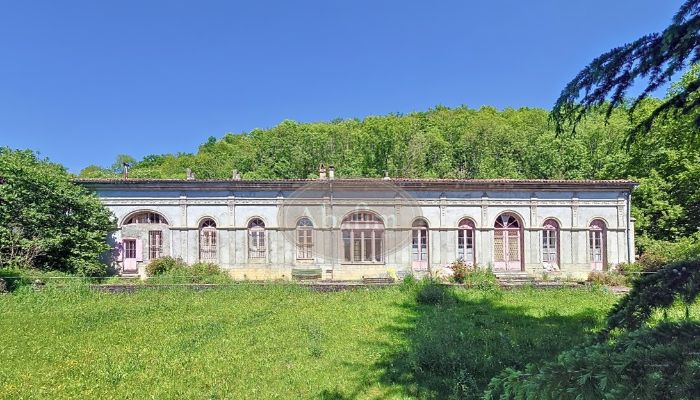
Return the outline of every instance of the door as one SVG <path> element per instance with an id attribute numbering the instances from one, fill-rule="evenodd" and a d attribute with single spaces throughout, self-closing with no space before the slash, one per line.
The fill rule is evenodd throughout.
<path id="1" fill-rule="evenodd" d="M 414 271 L 426 271 L 428 268 L 428 230 L 423 228 L 414 228 L 412 231 L 412 267 Z"/>
<path id="2" fill-rule="evenodd" d="M 591 230 L 589 233 L 589 243 L 590 253 L 591 267 L 593 271 L 603 271 L 604 263 L 603 236 L 603 230 Z"/>
<path id="3" fill-rule="evenodd" d="M 499 217 L 495 225 L 494 236 L 494 268 L 498 270 L 511 271 L 522 271 L 522 258 L 521 250 L 522 246 L 521 242 L 522 238 L 520 225 L 518 221 L 515 217 L 506 214 Z"/>
<path id="4" fill-rule="evenodd" d="M 140 252 L 139 249 L 139 245 L 141 241 L 136 239 L 125 239 L 123 242 L 124 249 L 123 264 L 123 273 L 138 273 L 138 258 Z"/>

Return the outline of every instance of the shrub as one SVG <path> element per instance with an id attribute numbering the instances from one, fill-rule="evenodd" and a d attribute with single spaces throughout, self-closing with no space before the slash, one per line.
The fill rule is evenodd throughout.
<path id="1" fill-rule="evenodd" d="M 487 269 L 479 268 L 475 268 L 466 275 L 464 283 L 467 287 L 486 290 L 491 289 L 496 289 L 500 287 L 497 278 L 491 270 Z"/>
<path id="2" fill-rule="evenodd" d="M 153 262 L 164 260 L 158 263 L 153 268 L 155 274 L 150 276 L 149 281 L 162 284 L 220 284 L 233 282 L 231 277 L 220 269 L 217 265 L 210 263 L 199 262 L 188 267 L 182 260 L 165 257 Z"/>
<path id="3" fill-rule="evenodd" d="M 468 267 L 464 261 L 460 258 L 452 263 L 450 267 L 453 272 L 452 276 L 452 280 L 457 283 L 464 283 L 468 272 Z"/>
<path id="4" fill-rule="evenodd" d="M 167 256 L 153 260 L 146 265 L 146 272 L 148 276 L 155 276 L 164 274 L 167 272 L 177 269 L 181 269 L 187 266 L 185 264 L 181 259 L 177 259 L 172 257 Z"/>
<path id="5" fill-rule="evenodd" d="M 416 299 L 419 304 L 430 305 L 434 305 L 448 303 L 452 300 L 452 295 L 447 287 L 444 286 L 437 281 L 430 279 L 424 279 L 418 286 L 416 297 Z"/>
<path id="6" fill-rule="evenodd" d="M 643 271 L 655 271 L 657 270 L 669 262 L 668 258 L 662 255 L 654 253 L 648 252 L 644 252 L 639 258 L 638 263 Z"/>
<path id="7" fill-rule="evenodd" d="M 600 399 L 604 398 L 655 399 L 684 399 L 697 398 L 700 394 L 700 382 L 697 378 L 700 374 L 697 351 L 700 346 L 700 324 L 692 321 L 679 324 L 662 324 L 654 328 L 625 333 L 613 341 L 578 347 L 560 354 L 555 360 L 540 366 L 528 365 L 522 372 L 508 368 L 491 380 L 483 399 Z"/>
<path id="8" fill-rule="evenodd" d="M 596 284 L 611 286 L 622 286 L 627 284 L 627 278 L 622 274 L 616 271 L 600 272 L 596 272 L 594 271 L 589 273 L 587 281 L 591 283 Z"/>
<path id="9" fill-rule="evenodd" d="M 55 270 L 82 275 L 105 275 L 108 266 L 99 262 L 101 255 L 110 250 L 106 238 L 116 227 L 114 217 L 93 193 L 71 181 L 71 176 L 64 167 L 40 158 L 30 150 L 12 150 L 6 147 L 0 147 L 0 175 L 3 181 L 0 187 L 0 267 L 16 267 L 39 270 Z"/>
<path id="10" fill-rule="evenodd" d="M 400 287 L 401 291 L 406 291 L 415 289 L 419 282 L 414 275 L 410 274 L 408 274 L 402 279 Z"/>

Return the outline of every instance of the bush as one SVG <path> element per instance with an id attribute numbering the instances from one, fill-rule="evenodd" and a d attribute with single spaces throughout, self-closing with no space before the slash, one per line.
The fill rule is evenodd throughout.
<path id="1" fill-rule="evenodd" d="M 627 277 L 624 275 L 616 271 L 600 272 L 594 272 L 589 273 L 587 280 L 589 282 L 595 284 L 611 286 L 622 286 L 627 284 Z"/>
<path id="2" fill-rule="evenodd" d="M 638 262 L 639 266 L 641 267 L 642 271 L 655 271 L 657 270 L 669 262 L 668 258 L 662 255 L 654 253 L 649 252 L 645 252 L 639 257 Z"/>
<path id="3" fill-rule="evenodd" d="M 209 263 L 199 262 L 188 267 L 182 260 L 165 257 L 153 262 L 164 260 L 156 264 L 153 269 L 159 272 L 150 276 L 149 281 L 153 283 L 168 284 L 221 284 L 233 282 L 231 278 L 226 272 L 221 271 L 217 265 Z"/>
<path id="4" fill-rule="evenodd" d="M 487 269 L 479 268 L 475 268 L 466 275 L 465 280 L 465 285 L 470 288 L 483 289 L 485 290 L 496 289 L 500 287 L 496 276 L 491 270 Z"/>
<path id="5" fill-rule="evenodd" d="M 452 280 L 457 283 L 464 283 L 469 269 L 465 262 L 460 258 L 452 263 L 450 266 L 453 272 L 452 276 Z"/>
<path id="6" fill-rule="evenodd" d="M 111 213 L 99 200 L 95 194 L 72 182 L 72 177 L 63 166 L 51 163 L 28 150 L 12 150 L 6 147 L 0 147 L 0 176 L 4 182 L 0 186 L 0 259 L 0 267 L 15 267 L 46 271 L 55 270 L 74 274 L 95 276 L 104 275 L 108 267 L 100 262 L 101 255 L 110 250 L 106 238 L 117 227 Z"/>
<path id="7" fill-rule="evenodd" d="M 540 366 L 528 365 L 522 372 L 508 368 L 490 381 L 484 399 L 619 399 L 687 399 L 700 397 L 700 365 L 697 351 L 700 347 L 700 324 L 692 321 L 679 324 L 662 324 L 654 328 L 625 333 L 612 342 L 604 342 L 563 352 L 553 361 Z"/>
<path id="8" fill-rule="evenodd" d="M 443 304 L 451 302 L 452 298 L 452 294 L 449 289 L 437 281 L 430 279 L 425 279 L 418 284 L 418 289 L 416 295 L 416 300 L 419 304 L 432 305 Z"/>
<path id="9" fill-rule="evenodd" d="M 162 275 L 172 270 L 185 268 L 186 264 L 180 259 L 176 259 L 172 257 L 166 256 L 150 261 L 146 266 L 146 270 L 147 276 L 153 276 Z"/>
<path id="10" fill-rule="evenodd" d="M 657 264 L 663 260 L 668 262 L 689 260 L 697 258 L 700 258 L 700 230 L 692 235 L 679 238 L 673 242 L 669 241 L 655 240 L 643 236 L 639 237 L 638 244 L 641 251 L 640 262 L 646 265 L 659 267 L 666 263 Z"/>

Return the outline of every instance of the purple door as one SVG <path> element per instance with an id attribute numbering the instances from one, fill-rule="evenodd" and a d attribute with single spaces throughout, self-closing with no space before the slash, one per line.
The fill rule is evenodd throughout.
<path id="1" fill-rule="evenodd" d="M 137 263 L 141 255 L 141 240 L 135 239 L 125 239 L 123 242 L 124 249 L 123 258 L 123 273 L 138 273 L 138 267 Z"/>

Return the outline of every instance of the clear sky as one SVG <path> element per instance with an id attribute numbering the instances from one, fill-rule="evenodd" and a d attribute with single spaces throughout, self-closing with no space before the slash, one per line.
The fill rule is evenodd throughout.
<path id="1" fill-rule="evenodd" d="M 611 48 L 666 27 L 682 1 L 638 0 L 461 1 L 353 0 L 246 1 L 106 0 L 70 1 L 0 0 L 0 146 L 33 149 L 76 172 L 90 164 L 109 166 L 120 152 L 139 158 L 147 154 L 195 151 L 208 137 L 270 127 L 285 119 L 306 122 L 425 110 L 436 105 L 480 107 L 487 104 L 498 108 L 527 106 L 550 108 L 564 85 L 594 57 Z"/>

